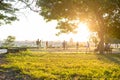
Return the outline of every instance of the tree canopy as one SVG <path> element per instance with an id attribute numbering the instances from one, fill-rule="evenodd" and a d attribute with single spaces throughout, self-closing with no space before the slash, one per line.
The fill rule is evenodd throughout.
<path id="1" fill-rule="evenodd" d="M 77 20 L 88 23 L 89 24 L 89 28 L 93 31 L 99 32 L 101 31 L 105 33 L 105 35 L 110 35 L 108 36 L 120 38 L 119 29 L 120 31 L 120 1 L 118 0 L 86 0 L 54 0 L 37 0 L 37 6 L 41 7 L 41 10 L 40 15 L 44 16 L 44 17 L 46 21 L 57 20 L 58 22 L 57 30 L 58 29 L 60 29 L 62 33 L 70 32 L 74 31 L 77 26 L 77 23 L 74 21 Z"/>
<path id="2" fill-rule="evenodd" d="M 57 20 L 58 22 L 58 26 L 55 28 L 60 29 L 61 33 L 71 32 L 75 32 L 74 31 L 78 26 L 79 21 L 82 22 L 88 23 L 89 24 L 89 28 L 93 31 L 97 32 L 100 39 L 101 49 L 100 51 L 103 51 L 104 42 L 105 40 L 103 39 L 107 39 L 109 37 L 115 38 L 119 38 L 120 40 L 120 33 L 119 35 L 120 27 L 120 0 L 68 0 L 37 0 L 37 2 L 36 2 L 38 7 L 41 7 L 41 10 L 40 15 L 42 15 L 46 21 Z"/>
<path id="3" fill-rule="evenodd" d="M 11 1 L 7 0 L 0 0 L 0 26 L 4 24 L 9 24 L 13 21 L 17 20 L 17 18 L 15 12 L 19 10 L 12 5 L 14 1 L 15 0 L 9 0 Z"/>

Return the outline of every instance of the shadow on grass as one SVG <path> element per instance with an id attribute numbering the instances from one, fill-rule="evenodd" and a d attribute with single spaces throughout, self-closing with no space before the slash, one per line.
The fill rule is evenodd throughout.
<path id="1" fill-rule="evenodd" d="M 0 80 L 31 80 L 31 77 L 28 75 L 23 74 L 19 69 L 14 68 L 10 67 L 12 68 L 6 68 L 0 67 Z"/>
<path id="2" fill-rule="evenodd" d="M 3 64 L 7 64 L 8 63 L 5 59 L 6 54 L 0 54 L 0 75 L 0 80 L 32 80 L 30 76 L 22 73 L 21 70 L 18 69 L 14 67 L 4 68 L 6 67 L 1 66 Z"/>
<path id="3" fill-rule="evenodd" d="M 99 54 L 97 55 L 98 59 L 102 59 L 103 61 L 107 61 L 105 60 L 112 62 L 110 63 L 114 63 L 120 65 L 120 54 Z"/>

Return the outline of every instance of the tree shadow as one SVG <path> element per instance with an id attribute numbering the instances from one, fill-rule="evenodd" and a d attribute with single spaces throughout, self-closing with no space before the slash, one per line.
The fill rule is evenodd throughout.
<path id="1" fill-rule="evenodd" d="M 0 54 L 0 75 L 0 80 L 32 80 L 31 76 L 29 75 L 23 74 L 21 70 L 15 67 L 12 67 L 6 68 L 2 66 L 1 65 L 2 64 L 7 64 L 8 63 L 5 59 L 5 55 L 7 54 Z"/>
<path id="2" fill-rule="evenodd" d="M 31 77 L 28 75 L 22 73 L 21 70 L 17 69 L 10 67 L 12 68 L 8 68 L 0 67 L 0 80 L 31 80 Z"/>
<path id="3" fill-rule="evenodd" d="M 97 55 L 98 59 L 99 59 L 103 61 L 107 61 L 105 60 L 112 62 L 110 63 L 114 63 L 120 65 L 120 54 L 99 54 Z"/>

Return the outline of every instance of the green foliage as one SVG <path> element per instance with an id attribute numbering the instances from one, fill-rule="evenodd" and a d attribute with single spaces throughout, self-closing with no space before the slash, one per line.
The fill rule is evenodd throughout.
<path id="1" fill-rule="evenodd" d="M 13 21 L 17 20 L 17 18 L 15 12 L 19 10 L 16 8 L 15 9 L 13 5 L 12 5 L 14 0 L 9 1 L 7 0 L 1 0 L 0 3 L 0 26 L 4 24 L 9 24 Z"/>
<path id="2" fill-rule="evenodd" d="M 7 39 L 5 39 L 4 43 L 1 45 L 4 47 L 9 47 L 7 48 L 12 47 L 14 46 L 15 37 L 13 36 L 8 36 Z"/>
<path id="3" fill-rule="evenodd" d="M 87 22 L 89 24 L 89 28 L 93 31 L 95 31 L 99 33 L 97 34 L 104 36 L 104 34 L 107 35 L 109 35 L 109 37 L 113 37 L 120 38 L 119 36 L 120 26 L 119 28 L 120 22 L 120 18 L 119 20 L 120 12 L 120 1 L 118 0 L 86 0 L 54 0 L 37 0 L 37 6 L 42 8 L 41 9 L 40 15 L 42 15 L 45 19 L 46 21 L 57 20 L 58 22 L 57 30 L 59 28 L 62 33 L 71 32 L 78 27 L 76 23 L 74 23 L 74 20 L 79 20 L 83 22 Z"/>
<path id="4" fill-rule="evenodd" d="M 116 38 L 120 38 L 120 34 L 119 33 L 120 29 L 119 24 L 120 26 L 120 1 L 118 0 L 85 0 L 52 0 L 37 0 L 36 6 L 41 7 L 41 10 L 40 15 L 42 15 L 45 19 L 46 21 L 57 20 L 58 22 L 58 26 L 55 28 L 60 29 L 59 35 L 61 33 L 74 32 L 74 28 L 75 30 L 78 26 L 78 23 L 80 23 L 75 21 L 79 20 L 80 22 L 84 22 L 89 24 L 89 28 L 93 31 L 97 32 L 100 39 L 100 53 L 103 53 L 104 41 L 104 37 L 108 36 L 109 37 Z"/>
<path id="5" fill-rule="evenodd" d="M 34 79 L 43 80 L 83 80 L 87 79 L 90 80 L 95 79 L 106 80 L 104 79 L 110 80 L 108 79 L 116 80 L 120 78 L 120 61 L 119 63 L 120 58 L 120 54 L 91 54 L 73 53 L 45 53 L 31 52 L 25 53 L 27 52 L 21 52 L 23 53 L 15 54 L 10 54 L 6 55 L 6 60 L 10 62 L 7 64 L 3 64 L 0 66 L 6 68 L 10 68 L 10 67 L 18 69 L 21 73 L 32 76 L 31 77 L 31 79 L 36 80 Z"/>

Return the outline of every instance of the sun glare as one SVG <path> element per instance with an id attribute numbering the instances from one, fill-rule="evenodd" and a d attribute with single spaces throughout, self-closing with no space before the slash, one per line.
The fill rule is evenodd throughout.
<path id="1" fill-rule="evenodd" d="M 76 33 L 73 39 L 75 40 L 73 41 L 85 42 L 89 40 L 90 32 L 88 28 L 87 24 L 83 23 L 79 23 L 78 26 L 77 31 L 77 35 Z"/>

